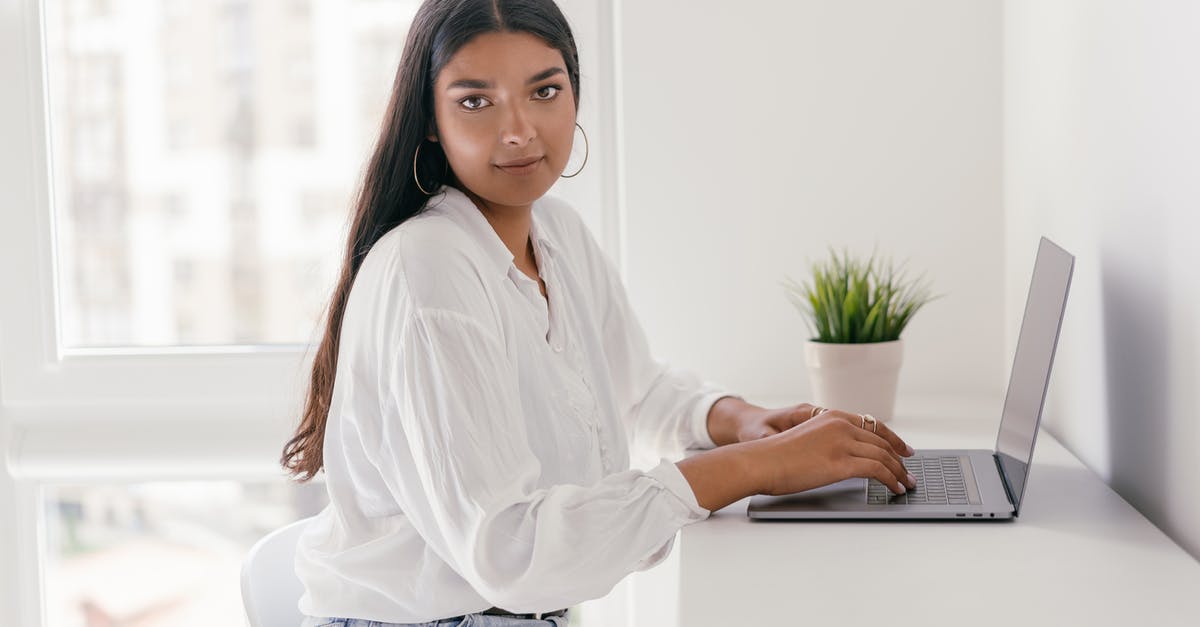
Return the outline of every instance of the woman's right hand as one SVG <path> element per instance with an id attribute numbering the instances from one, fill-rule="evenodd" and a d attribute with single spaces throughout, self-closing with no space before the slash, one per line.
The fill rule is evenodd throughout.
<path id="1" fill-rule="evenodd" d="M 752 468 L 759 477 L 759 490 L 762 494 L 781 495 L 804 491 L 852 478 L 876 479 L 897 495 L 916 487 L 915 479 L 904 467 L 901 456 L 912 456 L 912 449 L 881 421 L 876 432 L 861 427 L 861 415 L 835 410 L 828 410 L 783 432 L 753 442 L 754 450 L 748 457 Z"/>

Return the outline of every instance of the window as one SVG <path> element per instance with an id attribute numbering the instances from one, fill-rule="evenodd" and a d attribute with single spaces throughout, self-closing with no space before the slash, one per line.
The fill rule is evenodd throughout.
<path id="1" fill-rule="evenodd" d="M 275 528 L 315 514 L 328 502 L 322 483 L 292 486 L 279 482 L 210 481 L 69 485 L 54 486 L 45 490 L 46 624 L 58 627 L 98 627 L 114 625 L 145 627 L 173 627 L 177 625 L 239 625 L 245 622 L 238 582 L 242 558 L 256 541 Z"/>
<path id="2" fill-rule="evenodd" d="M 343 199 L 330 205 L 345 212 L 389 88 L 402 43 L 418 2 L 340 2 L 338 19 L 316 19 L 310 2 L 237 0 L 217 3 L 114 3 L 103 13 L 73 2 L 46 2 L 47 64 L 55 210 L 58 237 L 63 348 L 286 343 L 306 343 L 317 313 L 311 308 L 265 308 L 262 294 L 288 301 L 312 301 L 306 290 L 325 295 L 317 283 L 296 284 L 288 271 L 288 235 L 304 226 L 295 202 L 302 192 Z M 179 223 L 180 206 L 187 212 L 189 247 L 199 249 L 195 263 L 207 268 L 206 293 L 193 299 L 192 316 L 206 319 L 204 334 L 164 334 L 159 330 L 181 326 L 171 299 L 191 289 L 183 275 L 160 270 L 172 263 L 170 248 L 159 245 L 171 235 L 162 211 Z M 338 120 L 357 120 L 356 142 L 317 143 L 324 126 Z M 378 47 L 377 53 L 352 64 L 338 64 L 336 54 L 364 40 Z M 332 254 L 321 259 L 328 277 L 341 258 Z M 348 96 L 316 102 L 318 93 L 336 93 L 349 86 Z M 321 234 L 332 241 L 345 235 L 334 228 Z M 162 197 L 173 198 L 170 206 L 155 202 Z M 125 290 L 94 289 L 120 284 Z"/>

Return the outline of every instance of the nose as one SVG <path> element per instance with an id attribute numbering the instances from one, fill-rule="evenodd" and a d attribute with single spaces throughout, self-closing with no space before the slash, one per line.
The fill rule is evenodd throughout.
<path id="1" fill-rule="evenodd" d="M 529 143 L 536 135 L 536 131 L 526 111 L 520 106 L 508 107 L 508 113 L 504 120 L 504 125 L 501 130 L 501 141 L 507 145 L 520 146 Z"/>

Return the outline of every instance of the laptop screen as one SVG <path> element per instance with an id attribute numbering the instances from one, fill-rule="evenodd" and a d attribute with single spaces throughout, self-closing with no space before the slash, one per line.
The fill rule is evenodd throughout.
<path id="1" fill-rule="evenodd" d="M 1040 241 L 1022 323 L 1014 357 L 995 451 L 1014 503 L 1014 515 L 1019 511 L 1038 428 L 1048 387 L 1048 383 L 1074 266 L 1074 257 L 1043 236 Z"/>

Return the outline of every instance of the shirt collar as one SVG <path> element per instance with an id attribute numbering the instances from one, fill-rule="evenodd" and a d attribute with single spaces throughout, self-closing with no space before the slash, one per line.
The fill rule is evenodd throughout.
<path id="1" fill-rule="evenodd" d="M 458 188 L 448 185 L 443 185 L 436 196 L 431 199 L 429 208 L 444 211 L 470 234 L 481 246 L 485 254 L 499 275 L 503 277 L 508 275 L 510 268 L 515 268 L 514 256 L 470 198 Z M 532 209 L 530 234 L 535 246 L 540 246 L 539 253 L 546 252 L 553 256 L 557 249 L 543 225 L 540 216 L 541 199 L 534 201 Z"/>

